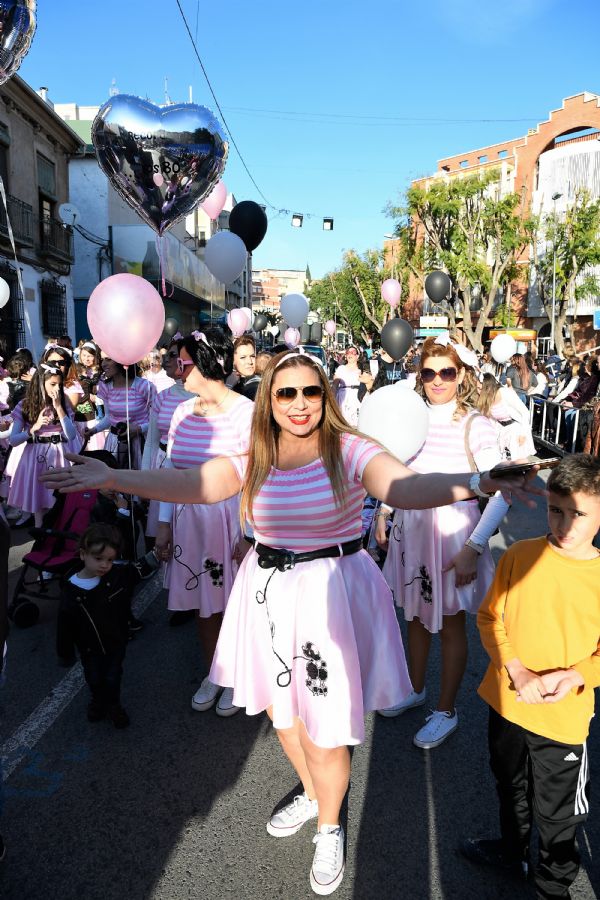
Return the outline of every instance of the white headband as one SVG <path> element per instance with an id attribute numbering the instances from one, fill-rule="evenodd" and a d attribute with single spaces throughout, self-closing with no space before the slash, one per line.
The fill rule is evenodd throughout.
<path id="1" fill-rule="evenodd" d="M 93 342 L 85 342 L 81 345 L 81 349 L 90 348 L 95 352 L 96 352 L 98 348 L 97 347 Z M 65 349 L 67 348 L 62 348 Z"/>
<path id="2" fill-rule="evenodd" d="M 479 368 L 479 362 L 476 354 L 461 344 L 453 342 L 447 330 L 436 337 L 434 344 L 446 347 L 451 346 L 454 350 L 463 364 L 475 369 Z"/>
<path id="3" fill-rule="evenodd" d="M 291 351 L 285 354 L 283 358 L 279 361 L 275 367 L 275 369 L 279 368 L 283 363 L 292 358 L 297 358 L 300 356 L 304 358 L 309 360 L 316 365 L 318 365 L 315 358 L 311 354 L 304 350 L 305 349 L 301 347 L 296 350 Z"/>
<path id="4" fill-rule="evenodd" d="M 49 365 L 45 363 L 41 363 L 40 366 L 42 369 L 53 374 L 61 374 L 60 369 L 57 367 Z"/>

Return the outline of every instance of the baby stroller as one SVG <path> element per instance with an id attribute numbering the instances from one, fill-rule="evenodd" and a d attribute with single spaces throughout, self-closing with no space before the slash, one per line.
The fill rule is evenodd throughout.
<path id="1" fill-rule="evenodd" d="M 140 554 L 138 548 L 143 547 L 144 535 L 141 512 L 134 508 L 133 527 L 130 519 L 121 522 L 114 504 L 97 490 L 87 490 L 70 494 L 56 493 L 56 504 L 46 513 L 41 527 L 29 531 L 35 539 L 33 547 L 23 558 L 23 565 L 8 612 L 11 619 L 18 627 L 25 628 L 35 625 L 39 619 L 40 611 L 37 601 L 49 594 L 48 587 L 63 578 L 77 563 L 79 551 L 79 539 L 91 522 L 104 521 L 117 526 L 122 533 L 125 558 L 134 558 Z M 82 455 L 98 458 L 112 467 L 116 466 L 113 456 L 105 450 L 84 452 Z"/>
<path id="2" fill-rule="evenodd" d="M 26 628 L 35 625 L 39 619 L 40 609 L 35 601 L 47 594 L 49 585 L 59 579 L 73 566 L 78 554 L 78 543 L 81 535 L 89 525 L 92 511 L 97 501 L 98 491 L 90 490 L 69 494 L 57 494 L 56 504 L 46 513 L 41 527 L 30 530 L 35 539 L 33 547 L 23 558 L 22 569 L 8 610 L 11 620 L 19 627 Z"/>

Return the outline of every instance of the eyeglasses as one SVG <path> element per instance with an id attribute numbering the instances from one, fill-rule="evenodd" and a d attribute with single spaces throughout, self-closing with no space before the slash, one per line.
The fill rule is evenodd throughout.
<path id="1" fill-rule="evenodd" d="M 178 356 L 176 370 L 179 375 L 183 374 L 185 370 L 185 367 L 194 365 L 193 361 L 189 360 L 184 360 L 179 357 Z"/>
<path id="2" fill-rule="evenodd" d="M 421 380 L 425 384 L 432 383 L 437 376 L 439 376 L 443 382 L 452 382 L 456 380 L 457 376 L 457 369 L 454 367 L 448 367 L 437 371 L 430 368 L 423 368 L 420 373 Z"/>
<path id="3" fill-rule="evenodd" d="M 304 398 L 310 402 L 317 402 L 322 399 L 324 392 L 323 386 L 318 385 L 309 385 L 301 388 L 291 387 L 283 387 L 275 390 L 274 394 L 277 400 L 281 403 L 292 403 L 296 398 L 300 389 Z"/>

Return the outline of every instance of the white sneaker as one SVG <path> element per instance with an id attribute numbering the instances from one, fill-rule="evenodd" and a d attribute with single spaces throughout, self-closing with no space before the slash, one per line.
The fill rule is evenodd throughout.
<path id="1" fill-rule="evenodd" d="M 292 801 L 273 815 L 265 827 L 271 836 L 282 837 L 293 835 L 309 820 L 318 817 L 318 804 L 316 800 L 310 800 L 304 791 L 302 794 L 294 797 Z"/>
<path id="2" fill-rule="evenodd" d="M 191 703 L 193 709 L 197 711 L 205 711 L 211 708 L 215 703 L 222 689 L 221 687 L 212 683 L 207 676 L 202 682 L 200 687 L 193 697 Z"/>
<path id="3" fill-rule="evenodd" d="M 322 825 L 313 840 L 316 845 L 316 849 L 310 874 L 310 883 L 313 890 L 316 894 L 323 896 L 332 894 L 337 888 L 343 879 L 345 866 L 344 855 L 344 832 L 342 826 Z"/>
<path id="4" fill-rule="evenodd" d="M 431 715 L 426 718 L 426 724 L 418 731 L 413 740 L 414 745 L 423 749 L 430 749 L 436 747 L 445 741 L 458 727 L 458 717 L 456 709 L 452 715 L 452 713 L 444 711 L 434 710 Z"/>
<path id="5" fill-rule="evenodd" d="M 234 705 L 233 700 L 233 688 L 225 688 L 218 701 L 216 708 L 216 715 L 223 717 L 229 717 L 235 715 L 240 709 L 240 707 Z"/>
<path id="6" fill-rule="evenodd" d="M 378 709 L 377 712 L 384 717 L 394 717 L 403 713 L 412 708 L 420 706 L 424 704 L 426 699 L 426 687 L 420 692 L 416 693 L 413 689 L 406 698 L 398 704 L 392 707 L 383 709 Z"/>

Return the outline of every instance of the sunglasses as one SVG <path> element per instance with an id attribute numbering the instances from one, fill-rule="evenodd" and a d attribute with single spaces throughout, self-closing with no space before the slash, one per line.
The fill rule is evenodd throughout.
<path id="1" fill-rule="evenodd" d="M 57 359 L 47 359 L 46 362 L 50 365 L 55 366 L 53 367 L 60 366 L 70 366 L 70 360 L 66 360 L 62 358 Z"/>
<path id="2" fill-rule="evenodd" d="M 274 391 L 275 396 L 278 401 L 282 403 L 292 403 L 296 398 L 300 389 L 304 398 L 310 402 L 317 402 L 323 398 L 324 390 L 322 386 L 318 385 L 309 385 L 301 388 L 291 387 L 283 387 Z"/>
<path id="3" fill-rule="evenodd" d="M 189 360 L 184 360 L 177 356 L 177 361 L 176 370 L 179 375 L 184 373 L 186 367 L 194 365 L 193 361 Z"/>
<path id="4" fill-rule="evenodd" d="M 424 384 L 432 383 L 438 374 L 442 382 L 452 382 L 456 380 L 457 376 L 457 369 L 454 367 L 448 367 L 437 371 L 430 368 L 425 368 L 421 370 L 420 375 L 421 379 Z"/>

